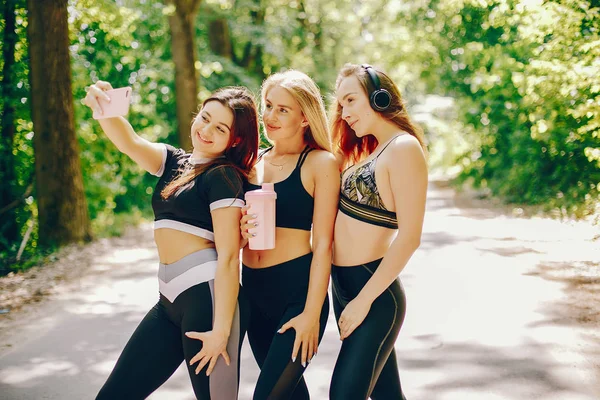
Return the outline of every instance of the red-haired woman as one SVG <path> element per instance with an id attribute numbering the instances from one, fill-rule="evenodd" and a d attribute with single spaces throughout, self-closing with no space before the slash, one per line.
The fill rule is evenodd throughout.
<path id="1" fill-rule="evenodd" d="M 329 397 L 334 400 L 405 399 L 401 388 L 394 345 L 404 319 L 406 308 L 404 292 L 398 276 L 405 267 L 415 250 L 419 247 L 425 208 L 427 181 L 427 171 L 422 131 L 411 122 L 397 87 L 386 74 L 368 65 L 345 65 L 339 74 L 336 83 L 336 100 L 333 106 L 332 131 L 337 154 L 343 168 L 339 209 L 334 230 L 334 253 L 332 271 L 333 305 L 343 343 L 333 374 Z"/>
<path id="2" fill-rule="evenodd" d="M 166 381 L 185 359 L 197 399 L 237 400 L 239 377 L 240 350 L 245 330 L 244 322 L 245 306 L 243 300 L 238 303 L 239 283 L 239 254 L 240 244 L 239 223 L 243 201 L 243 182 L 256 161 L 259 140 L 257 110 L 252 95 L 244 88 L 231 87 L 218 90 L 204 102 L 191 127 L 192 154 L 165 144 L 150 142 L 136 134 L 127 120 L 121 117 L 101 119 L 100 125 L 111 141 L 143 169 L 159 177 L 152 199 L 152 206 L 155 214 L 154 233 L 160 260 L 158 275 L 160 296 L 157 303 L 141 322 L 125 347 L 106 383 L 98 395 L 97 399 L 144 399 Z M 102 112 L 99 100 L 108 97 L 104 92 L 112 88 L 108 82 L 98 82 L 89 89 L 84 102 L 98 113 Z"/>

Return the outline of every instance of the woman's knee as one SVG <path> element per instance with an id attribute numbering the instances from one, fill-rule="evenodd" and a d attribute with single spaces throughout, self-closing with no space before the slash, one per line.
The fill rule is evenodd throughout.
<path id="1" fill-rule="evenodd" d="M 333 379 L 330 386 L 329 395 L 329 400 L 367 400 L 367 393 L 369 384 L 364 384 L 361 380 L 355 379 Z"/>

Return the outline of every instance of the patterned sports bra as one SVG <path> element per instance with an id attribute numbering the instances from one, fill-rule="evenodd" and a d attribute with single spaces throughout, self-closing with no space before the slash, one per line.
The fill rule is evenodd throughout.
<path id="1" fill-rule="evenodd" d="M 386 209 L 378 191 L 375 178 L 375 172 L 377 159 L 382 153 L 397 136 L 394 136 L 373 159 L 357 168 L 342 181 L 339 205 L 340 211 L 349 216 L 358 220 L 375 225 L 392 229 L 398 229 L 396 213 Z M 342 173 L 342 180 L 344 174 L 350 167 Z"/>

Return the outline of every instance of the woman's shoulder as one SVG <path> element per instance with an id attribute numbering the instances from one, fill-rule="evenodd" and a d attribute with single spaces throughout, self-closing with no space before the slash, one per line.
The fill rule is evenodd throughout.
<path id="1" fill-rule="evenodd" d="M 163 161 L 161 171 L 169 171 L 173 174 L 180 170 L 183 165 L 190 155 L 189 153 L 182 149 L 165 143 L 159 143 L 156 145 L 162 146 L 163 156 Z M 159 175 L 164 177 L 164 173 Z"/>
<path id="2" fill-rule="evenodd" d="M 201 174 L 205 179 L 212 180 L 217 180 L 217 181 L 225 179 L 227 181 L 233 181 L 232 183 L 244 182 L 244 177 L 241 171 L 235 166 L 229 162 L 223 163 L 217 163 L 210 166 Z"/>
<path id="3" fill-rule="evenodd" d="M 326 150 L 320 149 L 313 149 L 308 152 L 307 159 L 308 162 L 316 163 L 323 162 L 327 163 L 332 161 L 336 163 L 336 156 L 331 152 Z"/>
<path id="4" fill-rule="evenodd" d="M 164 146 L 164 147 L 168 154 L 170 154 L 178 156 L 189 156 L 190 154 L 191 153 L 187 153 L 184 149 L 180 148 L 177 147 L 170 144 L 164 143 L 160 143 L 158 144 Z"/>
<path id="5" fill-rule="evenodd" d="M 189 158 L 190 154 L 185 151 L 184 149 L 176 147 L 172 145 L 164 143 L 159 143 L 163 146 L 164 150 L 165 160 L 166 164 L 171 164 L 175 163 L 180 164 L 182 160 Z"/>
<path id="6" fill-rule="evenodd" d="M 403 133 L 392 139 L 390 143 L 387 147 L 387 150 L 383 152 L 383 155 L 387 155 L 387 158 L 393 158 L 403 154 L 410 153 L 415 153 L 415 152 L 423 154 L 422 146 L 418 139 L 414 136 L 408 133 Z"/>
<path id="7" fill-rule="evenodd" d="M 308 168 L 316 174 L 320 174 L 329 172 L 339 174 L 339 162 L 336 158 L 334 154 L 326 150 L 316 149 L 309 152 L 307 156 L 306 160 L 304 164 L 308 166 Z"/>
<path id="8" fill-rule="evenodd" d="M 392 170 L 399 171 L 405 171 L 408 166 L 414 168 L 416 164 L 421 164 L 425 165 L 425 156 L 422 145 L 417 138 L 410 134 L 406 133 L 398 136 L 392 140 L 385 150 L 379 157 L 383 163 L 391 167 Z"/>

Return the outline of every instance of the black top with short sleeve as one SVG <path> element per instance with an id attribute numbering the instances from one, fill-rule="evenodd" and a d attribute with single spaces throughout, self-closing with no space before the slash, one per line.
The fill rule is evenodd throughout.
<path id="1" fill-rule="evenodd" d="M 168 145 L 164 145 L 163 164 L 155 175 L 160 177 L 152 197 L 152 206 L 155 216 L 154 229 L 169 228 L 182 231 L 214 241 L 213 225 L 211 211 L 217 209 L 227 207 L 242 207 L 244 203 L 243 180 L 239 173 L 233 166 L 218 164 L 210 167 L 180 189 L 166 200 L 161 197 L 161 191 L 186 168 L 190 168 L 201 160 L 193 160 L 190 154 L 181 149 Z"/>

